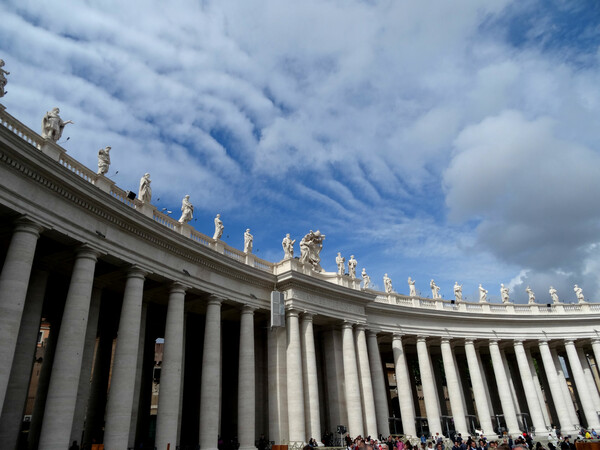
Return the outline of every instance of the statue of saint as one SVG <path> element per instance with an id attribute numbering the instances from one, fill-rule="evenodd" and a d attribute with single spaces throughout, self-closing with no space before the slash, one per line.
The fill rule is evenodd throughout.
<path id="1" fill-rule="evenodd" d="M 389 278 L 387 273 L 385 273 L 383 279 L 385 292 L 388 294 L 392 293 L 393 291 L 392 280 Z"/>
<path id="2" fill-rule="evenodd" d="M 5 71 L 3 68 L 5 64 L 5 63 L 1 58 L 0 61 L 0 97 L 2 97 L 7 93 L 4 89 L 7 83 L 7 80 L 6 75 L 10 75 L 10 72 Z"/>
<path id="3" fill-rule="evenodd" d="M 527 285 L 526 291 L 528 295 L 528 303 L 530 304 L 534 304 L 535 302 L 535 295 L 531 288 L 528 286 Z"/>
<path id="4" fill-rule="evenodd" d="M 412 297 L 417 297 L 416 289 L 415 285 L 416 281 L 411 279 L 410 275 L 408 278 L 409 292 L 409 296 Z"/>
<path id="5" fill-rule="evenodd" d="M 284 251 L 284 259 L 288 259 L 293 258 L 294 250 L 294 245 L 296 241 L 297 240 L 291 240 L 289 232 L 284 238 L 282 241 L 282 247 Z"/>
<path id="6" fill-rule="evenodd" d="M 559 303 L 559 298 L 557 292 L 557 290 L 552 286 L 550 286 L 549 293 L 550 294 L 552 299 L 555 304 Z"/>
<path id="7" fill-rule="evenodd" d="M 363 281 L 363 289 L 366 289 L 370 287 L 370 283 L 371 283 L 370 277 L 366 272 L 365 268 L 363 268 L 361 274 Z"/>
<path id="8" fill-rule="evenodd" d="M 189 200 L 190 196 L 186 194 L 182 201 L 182 205 L 181 208 L 182 214 L 179 220 L 179 223 L 184 224 L 190 222 L 193 217 L 193 206 Z"/>
<path id="9" fill-rule="evenodd" d="M 430 287 L 432 291 L 432 299 L 437 299 L 441 298 L 441 297 L 440 293 L 439 295 L 440 287 L 436 285 L 435 281 L 432 279 L 430 283 Z"/>
<path id="10" fill-rule="evenodd" d="M 487 302 L 487 295 L 488 291 L 487 290 L 483 288 L 481 284 L 479 284 L 479 301 L 483 303 Z"/>
<path id="11" fill-rule="evenodd" d="M 580 288 L 577 284 L 575 285 L 574 286 L 574 292 L 575 292 L 579 303 L 585 303 L 585 301 L 583 293 L 581 286 Z"/>
<path id="12" fill-rule="evenodd" d="M 138 196 L 139 200 L 145 203 L 151 203 L 152 190 L 150 184 L 151 184 L 150 175 L 149 173 L 146 173 L 140 180 Z"/>
<path id="13" fill-rule="evenodd" d="M 456 281 L 454 286 L 454 290 L 455 300 L 457 302 L 462 301 L 462 285 L 459 285 L 457 281 Z"/>
<path id="14" fill-rule="evenodd" d="M 252 253 L 253 243 L 253 237 L 251 233 L 250 234 L 250 229 L 247 229 L 244 234 L 244 253 Z"/>
<path id="15" fill-rule="evenodd" d="M 220 218 L 220 214 L 217 214 L 214 220 L 215 232 L 214 230 L 213 240 L 217 240 L 221 238 L 223 233 L 224 227 L 222 220 Z"/>
<path id="16" fill-rule="evenodd" d="M 336 259 L 337 271 L 338 275 L 344 275 L 345 273 L 345 258 L 341 256 L 341 252 L 338 252 Z"/>
<path id="17" fill-rule="evenodd" d="M 502 284 L 501 285 L 501 290 L 500 288 L 502 302 L 505 303 L 509 303 L 509 289 Z"/>
<path id="18" fill-rule="evenodd" d="M 349 274 L 352 279 L 355 279 L 356 277 L 356 272 L 357 262 L 353 254 L 351 256 L 348 262 L 348 266 Z"/>
<path id="19" fill-rule="evenodd" d="M 98 174 L 105 175 L 108 171 L 111 162 L 110 159 L 110 154 L 111 146 L 104 147 L 106 148 L 98 150 Z"/>
<path id="20" fill-rule="evenodd" d="M 314 233 L 311 229 L 310 232 L 304 236 L 300 242 L 300 249 L 301 251 L 300 262 L 310 264 L 315 272 L 321 272 L 322 268 L 320 265 L 320 255 L 323 245 L 322 243 L 326 235 L 321 234 L 319 230 Z"/>
<path id="21" fill-rule="evenodd" d="M 55 107 L 49 112 L 47 112 L 42 121 L 42 138 L 46 139 L 50 139 L 56 142 L 61 138 L 64 127 L 68 124 L 73 124 L 72 120 L 64 121 L 60 118 L 59 113 L 60 112 L 59 108 Z"/>

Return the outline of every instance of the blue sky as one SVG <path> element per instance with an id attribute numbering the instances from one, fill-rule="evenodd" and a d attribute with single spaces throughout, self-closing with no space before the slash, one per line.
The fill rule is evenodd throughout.
<path id="1" fill-rule="evenodd" d="M 257 256 L 274 262 L 282 259 L 281 240 L 287 232 L 299 241 L 312 228 L 326 235 L 321 261 L 325 270 L 334 271 L 336 252 L 355 257 L 380 289 L 387 271 L 397 292 L 408 293 L 407 276 L 417 279 L 417 290 L 430 297 L 429 282 L 434 277 L 445 298 L 451 298 L 454 280 L 464 285 L 465 297 L 476 300 L 480 282 L 498 302 L 500 283 L 509 285 L 513 301 L 526 302 L 525 286 L 530 285 L 541 303 L 549 301 L 548 286 L 555 285 L 562 301 L 574 301 L 573 283 L 581 285 L 588 300 L 598 301 L 600 261 L 600 126 L 600 7 L 598 2 L 495 1 L 268 1 L 94 2 L 65 1 L 51 8 L 40 8 L 38 1 L 4 1 L 0 37 L 0 56 L 11 73 L 3 103 L 9 112 L 37 131 L 43 113 L 58 105 L 63 118 L 76 122 L 66 129 L 64 147 L 87 166 L 95 169 L 97 149 L 112 145 L 110 177 L 123 189 L 136 190 L 141 175 L 151 172 L 154 203 L 178 216 L 182 197 L 187 193 L 195 207 L 194 228 L 212 236 L 214 215 L 220 212 L 225 226 L 224 241 L 243 249 L 243 231 L 250 227 Z"/>

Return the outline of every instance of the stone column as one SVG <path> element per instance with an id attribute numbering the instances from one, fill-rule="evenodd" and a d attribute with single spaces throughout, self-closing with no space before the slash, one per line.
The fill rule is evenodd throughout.
<path id="1" fill-rule="evenodd" d="M 373 385 L 375 399 L 375 403 L 377 426 L 377 433 L 387 437 L 390 434 L 389 421 L 389 413 L 388 398 L 386 390 L 383 368 L 377 338 L 377 333 L 371 330 L 367 330 L 367 342 L 369 358 L 369 363 Z"/>
<path id="2" fill-rule="evenodd" d="M 405 352 L 404 353 L 401 334 L 394 334 L 392 344 L 395 369 L 396 379 L 403 431 L 405 435 L 417 437 L 415 418 L 415 412 L 411 387 L 411 379 L 409 375 Z"/>
<path id="3" fill-rule="evenodd" d="M 42 227 L 25 219 L 18 219 L 16 223 L 0 275 L 0 342 L 3 342 L 0 346 L 0 385 L 0 411 L 2 411 L 8 384 L 23 312 L 36 246 Z"/>
<path id="4" fill-rule="evenodd" d="M 343 350 L 344 372 L 345 389 L 348 420 L 348 432 L 352 438 L 360 435 L 364 436 L 362 405 L 355 347 L 352 324 L 348 322 L 344 322 L 342 326 L 342 344 Z"/>
<path id="5" fill-rule="evenodd" d="M 600 424 L 593 400 L 588 391 L 589 391 L 583 370 L 578 357 L 576 348 L 573 340 L 565 340 L 564 344 L 574 380 L 578 389 L 580 399 L 585 417 L 588 423 L 588 428 L 600 428 Z"/>
<path id="6" fill-rule="evenodd" d="M 499 395 L 506 424 L 508 434 L 514 434 L 520 431 L 516 415 L 515 408 L 510 390 L 510 386 L 508 380 L 501 354 L 497 340 L 490 340 L 489 345 L 490 353 Z"/>
<path id="7" fill-rule="evenodd" d="M 278 444 L 288 441 L 287 387 L 286 349 L 287 341 L 285 328 L 278 327 L 267 330 L 268 336 L 267 340 L 268 354 L 267 358 L 268 372 L 268 417 L 269 421 L 268 438 Z"/>
<path id="8" fill-rule="evenodd" d="M 72 427 L 70 441 L 77 441 L 81 446 L 85 420 L 86 418 L 86 408 L 88 401 L 90 391 L 92 366 L 96 341 L 98 323 L 102 290 L 99 288 L 93 288 L 88 319 L 79 383 L 76 406 L 74 414 L 74 419 Z"/>
<path id="9" fill-rule="evenodd" d="M 491 421 L 490 410 L 484 385 L 474 344 L 473 339 L 465 339 L 465 351 L 472 385 L 476 404 L 479 421 L 484 433 L 491 434 L 494 427 L 493 426 Z"/>
<path id="10" fill-rule="evenodd" d="M 183 350 L 184 340 L 184 312 L 185 288 L 177 283 L 173 283 L 170 288 L 169 295 L 165 328 L 163 356 L 160 385 L 155 444 L 158 449 L 165 449 L 169 446 L 174 449 L 178 444 L 177 438 L 180 425 L 179 420 L 179 413 L 181 408 L 182 372 L 184 354 Z"/>
<path id="11" fill-rule="evenodd" d="M 595 358 L 597 368 L 600 370 L 600 339 L 596 338 L 591 340 L 591 343 L 594 354 L 594 360 Z"/>
<path id="12" fill-rule="evenodd" d="M 357 325 L 355 329 L 355 336 L 358 361 L 358 369 L 363 402 L 363 418 L 365 429 L 365 435 L 376 438 L 378 429 L 377 424 L 375 404 L 371 374 L 365 333 L 365 329 L 363 325 Z"/>
<path id="13" fill-rule="evenodd" d="M 35 354 L 44 298 L 48 279 L 48 272 L 34 269 L 31 276 L 31 280 L 27 294 L 14 357 L 5 399 L 5 408 L 1 410 L 0 423 L 0 441 L 3 447 L 10 449 L 16 448 L 20 432 Z"/>
<path id="14" fill-rule="evenodd" d="M 585 352 L 582 347 L 577 347 L 577 352 L 586 380 L 588 388 L 587 392 L 589 393 L 593 401 L 594 407 L 596 411 L 600 411 L 600 398 L 596 384 L 594 380 L 590 365 Z"/>
<path id="15" fill-rule="evenodd" d="M 201 383 L 200 420 L 200 447 L 204 450 L 216 450 L 218 444 L 220 400 L 221 358 L 220 350 L 221 344 L 221 307 L 222 299 L 211 295 L 207 305 L 203 351 Z"/>
<path id="16" fill-rule="evenodd" d="M 106 417 L 104 439 L 104 444 L 107 449 L 125 449 L 128 445 L 135 388 L 135 382 L 141 325 L 143 290 L 146 272 L 137 267 L 133 267 L 128 271 L 120 318 L 109 392 L 106 409 Z"/>
<path id="17" fill-rule="evenodd" d="M 321 438 L 320 409 L 318 387 L 317 366 L 315 349 L 313 323 L 313 315 L 305 312 L 302 316 L 301 328 L 302 360 L 305 401 L 305 421 L 307 428 L 306 435 L 309 439 L 314 437 L 319 442 Z"/>
<path id="18" fill-rule="evenodd" d="M 86 246 L 81 246 L 77 251 L 61 324 L 47 397 L 41 433 L 39 448 L 44 450 L 57 449 L 63 450 L 69 446 L 69 442 L 76 404 L 85 338 L 90 305 L 95 266 L 99 253 Z"/>
<path id="19" fill-rule="evenodd" d="M 538 432 L 545 430 L 545 423 L 538 399 L 536 390 L 532 375 L 529 368 L 529 364 L 523 344 L 522 340 L 514 340 L 514 348 L 518 367 L 527 403 L 533 426 L 535 427 Z"/>
<path id="20" fill-rule="evenodd" d="M 533 359 L 532 353 L 529 349 L 525 349 L 527 359 L 530 372 L 532 376 L 535 388 L 539 406 L 543 415 L 545 426 L 549 426 L 551 422 L 545 400 L 538 374 L 537 374 Z M 550 396 L 550 393 L 547 394 Z"/>
<path id="21" fill-rule="evenodd" d="M 550 349 L 555 369 L 557 372 L 559 383 L 565 403 L 567 411 L 569 412 L 571 422 L 573 430 L 579 430 L 580 428 L 579 424 L 580 420 L 575 409 L 575 402 L 572 395 L 564 374 L 563 367 L 557 351 L 554 347 Z"/>
<path id="22" fill-rule="evenodd" d="M 290 442 L 306 442 L 305 410 L 304 409 L 304 393 L 302 375 L 302 361 L 300 335 L 299 320 L 299 313 L 295 310 L 286 310 L 287 346 L 286 358 L 287 366 L 287 384 L 288 390 L 287 397 L 288 401 L 289 433 L 289 438 Z"/>
<path id="23" fill-rule="evenodd" d="M 255 308 L 245 305 L 241 311 L 240 334 L 239 361 L 238 392 L 238 441 L 240 445 L 239 450 L 256 450 L 255 444 L 256 420 L 255 412 L 256 405 L 255 401 L 256 397 L 254 337 L 254 312 Z"/>
<path id="24" fill-rule="evenodd" d="M 442 338 L 441 343 L 441 350 L 447 384 L 448 393 L 450 401 L 454 423 L 457 432 L 466 436 L 469 432 L 466 420 L 463 397 L 458 374 L 449 338 Z"/>
<path id="25" fill-rule="evenodd" d="M 437 393 L 434 381 L 427 345 L 426 338 L 422 336 L 418 336 L 417 341 L 417 350 L 418 360 L 421 377 L 423 393 L 427 418 L 429 425 L 429 430 L 432 435 L 436 433 L 442 434 L 442 431 Z"/>

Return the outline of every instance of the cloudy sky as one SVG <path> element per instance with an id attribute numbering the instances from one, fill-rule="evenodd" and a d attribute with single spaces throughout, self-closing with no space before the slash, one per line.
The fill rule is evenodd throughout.
<path id="1" fill-rule="evenodd" d="M 255 254 L 274 263 L 282 258 L 281 241 L 286 232 L 298 241 L 312 228 L 326 234 L 321 265 L 334 272 L 336 252 L 355 257 L 380 289 L 387 271 L 399 293 L 408 293 L 407 276 L 417 279 L 417 290 L 430 297 L 429 282 L 434 277 L 445 299 L 451 298 L 454 281 L 461 283 L 467 300 L 476 300 L 479 282 L 489 290 L 491 301 L 500 301 L 499 283 L 509 284 L 513 301 L 526 302 L 525 286 L 530 285 L 540 303 L 549 302 L 548 287 L 554 284 L 562 301 L 574 301 L 573 283 L 581 284 L 587 299 L 598 302 L 600 276 L 600 3 L 594 0 L 566 1 L 495 0 L 477 1 L 312 1 L 64 1 L 43 7 L 35 0 L 4 0 L 0 25 L 0 56 L 11 73 L 3 103 L 11 114 L 37 131 L 44 112 L 58 105 L 63 119 L 73 119 L 60 142 L 71 155 L 95 170 L 98 148 L 112 145 L 110 177 L 122 188 L 136 191 L 140 176 L 151 172 L 154 204 L 178 218 L 182 197 L 187 193 L 195 207 L 193 227 L 212 236 L 214 214 L 222 213 L 225 242 L 241 250 L 245 228 L 253 230 Z"/>

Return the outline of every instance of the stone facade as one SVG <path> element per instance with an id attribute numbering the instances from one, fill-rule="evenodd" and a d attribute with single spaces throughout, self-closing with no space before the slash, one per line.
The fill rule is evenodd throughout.
<path id="1" fill-rule="evenodd" d="M 158 447 L 217 449 L 219 435 L 226 443 L 236 438 L 242 449 L 254 448 L 261 433 L 277 444 L 306 442 L 344 425 L 352 436 L 443 434 L 504 431 L 515 434 L 525 430 L 543 433 L 553 425 L 568 433 L 582 425 L 600 430 L 597 360 L 600 355 L 600 303 L 505 304 L 454 302 L 360 289 L 361 280 L 348 275 L 315 271 L 313 265 L 289 257 L 275 264 L 231 247 L 157 211 L 150 203 L 131 198 L 112 182 L 69 157 L 58 145 L 41 137 L 5 112 L 0 110 L 0 355 L 0 441 L 5 449 L 17 448 L 19 439 L 30 448 L 66 449 L 72 441 L 103 442 L 108 450 L 153 443 Z M 270 328 L 270 299 L 273 286 L 285 295 L 285 328 Z M 27 398 L 42 317 L 48 329 L 43 361 L 36 363 L 34 401 Z M 154 378 L 156 338 L 164 338 L 159 385 Z M 25 412 L 30 418 L 27 434 L 21 433 Z"/>

